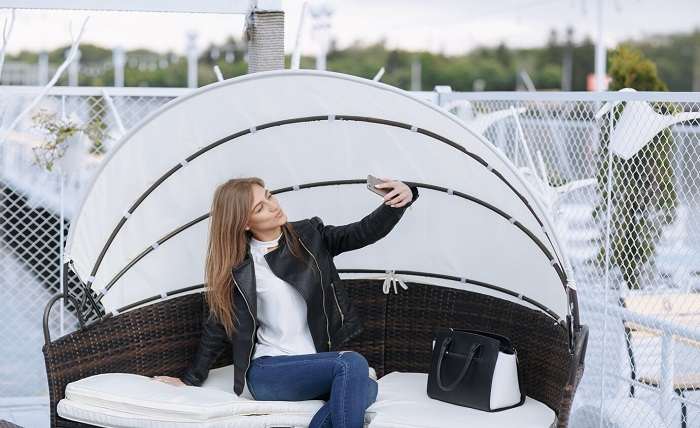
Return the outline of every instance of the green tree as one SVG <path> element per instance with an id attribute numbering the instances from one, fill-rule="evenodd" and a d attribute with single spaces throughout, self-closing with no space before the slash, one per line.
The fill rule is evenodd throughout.
<path id="1" fill-rule="evenodd" d="M 656 64 L 659 75 L 672 91 L 697 91 L 700 86 L 700 28 L 691 33 L 664 35 L 656 35 L 633 43 L 639 49 Z"/>
<path id="2" fill-rule="evenodd" d="M 603 118 L 597 174 L 597 190 L 600 197 L 598 205 L 594 208 L 593 216 L 601 227 L 601 244 L 596 261 L 601 264 L 606 260 L 605 238 L 607 233 L 608 214 L 610 218 L 610 266 L 618 268 L 629 289 L 640 289 L 640 275 L 653 259 L 657 244 L 665 227 L 674 221 L 677 196 L 674 186 L 674 175 L 672 161 L 675 145 L 672 134 L 668 128 L 663 130 L 629 160 L 609 155 L 609 137 L 625 108 L 623 102 Z M 611 56 L 610 74 L 612 78 L 611 89 L 633 88 L 642 91 L 667 91 L 665 83 L 659 79 L 654 63 L 643 56 L 641 52 L 627 45 L 622 45 Z M 651 106 L 657 113 L 664 114 L 675 112 L 676 106 L 664 103 L 655 103 Z M 608 196 L 608 176 L 610 172 L 612 180 Z M 610 197 L 610 212 L 608 212 L 608 197 Z M 609 173 L 609 160 L 612 164 Z"/>
<path id="3" fill-rule="evenodd" d="M 454 90 L 472 91 L 476 80 L 484 80 L 486 90 L 505 91 L 516 89 L 518 70 L 526 69 L 538 90 L 555 90 L 561 88 L 562 56 L 566 46 L 561 36 L 552 30 L 545 45 L 540 47 L 511 49 L 502 43 L 494 47 L 479 47 L 459 55 L 447 55 L 422 51 L 412 52 L 399 49 L 388 49 L 384 40 L 368 45 L 357 42 L 340 50 L 333 39 L 327 58 L 327 68 L 331 70 L 371 79 L 383 65 L 385 72 L 382 82 L 405 89 L 410 87 L 411 63 L 415 57 L 422 65 L 422 87 L 430 91 L 435 85 L 450 85 Z M 691 33 L 662 36 L 654 35 L 630 43 L 656 64 L 659 76 L 673 91 L 698 90 L 700 84 L 700 29 Z M 139 58 L 140 62 L 158 61 L 158 68 L 127 65 L 126 86 L 186 86 L 186 62 L 183 56 L 172 53 L 160 53 L 142 49 L 127 51 L 128 59 Z M 248 72 L 245 60 L 246 43 L 229 35 L 223 42 L 210 44 L 200 53 L 200 86 L 215 81 L 213 66 L 218 64 L 227 79 Z M 80 86 L 113 85 L 112 50 L 82 43 Z M 594 70 L 594 45 L 590 38 L 586 37 L 573 45 L 572 90 L 586 91 L 587 76 Z M 35 64 L 39 58 L 36 52 L 23 51 L 15 55 L 7 55 L 7 61 Z M 51 65 L 55 67 L 65 59 L 66 45 L 48 52 Z M 303 55 L 300 68 L 315 68 L 315 57 Z M 65 72 L 57 84 L 64 85 L 69 81 Z M 287 56 L 284 62 L 288 68 L 291 59 Z M 232 52 L 236 60 L 230 62 Z M 217 50 L 220 56 L 212 55 Z"/>

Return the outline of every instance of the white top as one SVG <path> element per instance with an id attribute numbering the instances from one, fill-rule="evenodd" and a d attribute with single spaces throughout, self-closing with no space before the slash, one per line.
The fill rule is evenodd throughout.
<path id="1" fill-rule="evenodd" d="M 282 234 L 272 241 L 260 241 L 252 237 L 250 241 L 251 253 L 254 262 L 257 296 L 257 311 L 259 327 L 257 331 L 257 343 L 253 358 L 265 355 L 287 355 L 310 354 L 316 353 L 315 346 L 308 326 L 306 302 L 296 289 L 273 273 L 264 257 L 268 248 L 276 246 Z"/>

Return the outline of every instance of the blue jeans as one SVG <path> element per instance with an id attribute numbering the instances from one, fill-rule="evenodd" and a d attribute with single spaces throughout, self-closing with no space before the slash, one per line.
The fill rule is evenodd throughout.
<path id="1" fill-rule="evenodd" d="M 309 428 L 363 428 L 365 411 L 376 399 L 378 386 L 376 381 L 369 377 L 367 360 L 359 353 L 352 351 L 337 351 L 300 355 L 262 356 L 252 360 L 247 375 L 248 388 L 255 400 L 270 401 L 295 401 L 321 399 L 327 401 L 312 418 Z"/>

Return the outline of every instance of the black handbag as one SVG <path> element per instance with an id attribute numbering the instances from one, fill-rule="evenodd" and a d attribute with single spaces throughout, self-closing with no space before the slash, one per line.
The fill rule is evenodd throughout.
<path id="1" fill-rule="evenodd" d="M 522 392 L 517 363 L 517 353 L 509 339 L 500 335 L 472 330 L 450 329 L 436 329 L 432 354 L 431 369 L 428 378 L 427 393 L 430 398 L 453 404 L 492 412 L 511 408 L 521 405 L 526 397 Z"/>

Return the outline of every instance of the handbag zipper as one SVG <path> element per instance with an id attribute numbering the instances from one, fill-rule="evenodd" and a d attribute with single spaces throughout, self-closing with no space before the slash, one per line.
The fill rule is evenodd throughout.
<path id="1" fill-rule="evenodd" d="M 322 299 L 322 303 L 324 314 L 326 321 L 326 330 L 328 339 L 328 343 L 329 351 L 331 348 L 331 341 L 330 337 L 328 321 L 328 317 L 326 312 L 325 301 L 325 292 L 323 288 L 322 274 L 319 266 L 315 257 L 309 250 L 303 242 L 299 236 L 298 238 L 300 242 L 306 251 L 310 254 L 314 261 L 319 272 L 319 276 L 321 281 Z"/>
<path id="2" fill-rule="evenodd" d="M 333 293 L 335 301 L 339 311 L 341 318 L 341 326 L 343 325 L 344 321 L 344 316 L 341 308 L 338 301 L 335 287 L 333 282 L 331 282 L 331 285 L 333 289 Z"/>
<path id="3" fill-rule="evenodd" d="M 243 297 L 253 322 L 253 328 L 251 336 L 251 345 L 249 353 L 248 363 L 246 369 L 244 373 L 244 383 L 247 382 L 247 373 L 250 366 L 252 354 L 254 346 L 254 337 L 256 329 L 256 321 L 255 317 L 252 312 L 248 301 L 245 295 L 235 279 L 235 278 L 232 272 L 231 275 L 232 279 Z"/>

